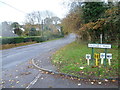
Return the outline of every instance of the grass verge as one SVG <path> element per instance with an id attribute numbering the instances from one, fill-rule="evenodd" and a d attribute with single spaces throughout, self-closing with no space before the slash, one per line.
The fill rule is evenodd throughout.
<path id="1" fill-rule="evenodd" d="M 110 78 L 117 78 L 118 76 L 118 50 L 117 48 L 113 48 L 108 50 L 108 53 L 112 53 L 113 55 L 113 59 L 111 61 L 112 65 L 110 67 L 108 64 L 108 59 L 107 62 L 106 66 L 102 65 L 100 65 L 100 59 L 99 62 L 99 67 L 96 67 L 95 64 L 95 59 L 93 63 L 91 61 L 90 64 L 92 63 L 93 64 L 88 66 L 87 63 L 86 58 L 85 60 L 85 55 L 89 53 L 90 55 L 92 51 L 91 48 L 88 48 L 86 43 L 80 43 L 74 42 L 72 43 L 68 45 L 67 45 L 56 52 L 52 57 L 52 63 L 56 66 L 57 66 L 59 72 L 73 75 L 80 77 L 93 78 L 98 78 L 100 79 L 107 78 L 105 79 Z M 104 52 L 104 49 L 95 49 L 95 53 L 100 53 Z"/>
<path id="2" fill-rule="evenodd" d="M 22 43 L 12 44 L 8 44 L 0 45 L 0 50 L 9 49 L 10 48 L 22 46 L 33 44 L 37 43 L 35 42 L 25 42 L 27 43 Z"/>
<path id="3" fill-rule="evenodd" d="M 0 45 L 0 50 L 2 50 L 12 48 L 22 46 L 33 44 L 38 43 L 36 42 L 26 42 L 24 43 L 11 44 L 8 44 Z M 59 38 L 57 38 L 45 41 L 43 41 L 43 42 L 47 42 L 55 40 L 62 39 L 63 37 Z M 42 42 L 41 42 L 41 43 L 42 43 Z"/>

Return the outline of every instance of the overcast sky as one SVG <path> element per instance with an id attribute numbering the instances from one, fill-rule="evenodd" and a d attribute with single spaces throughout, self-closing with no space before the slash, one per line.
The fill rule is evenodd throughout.
<path id="1" fill-rule="evenodd" d="M 30 13 L 34 11 L 43 11 L 48 10 L 52 12 L 57 16 L 61 18 L 63 18 L 65 16 L 69 9 L 63 5 L 63 2 L 74 1 L 85 1 L 83 0 L 0 0 L 0 22 L 7 21 L 17 22 L 21 23 L 25 21 L 25 17 L 27 13 Z M 97 0 L 87 0 L 90 1 L 99 1 Z M 120 0 L 116 0 L 116 1 L 120 1 Z M 107 0 L 102 0 L 105 1 Z"/>
<path id="2" fill-rule="evenodd" d="M 63 6 L 63 2 L 67 0 L 0 0 L 0 22 L 6 21 L 10 21 L 15 22 L 13 21 L 19 22 L 21 23 L 25 21 L 26 12 L 27 13 L 29 13 L 33 11 L 43 11 L 48 10 L 52 12 L 57 16 L 61 18 L 63 18 L 67 12 L 69 10 Z"/>

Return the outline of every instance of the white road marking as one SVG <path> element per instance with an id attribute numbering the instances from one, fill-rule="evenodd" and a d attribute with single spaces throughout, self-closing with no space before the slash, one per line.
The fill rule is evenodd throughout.
<path id="1" fill-rule="evenodd" d="M 37 76 L 37 77 L 25 88 L 29 90 L 31 86 L 35 84 L 42 74 L 39 73 Z"/>

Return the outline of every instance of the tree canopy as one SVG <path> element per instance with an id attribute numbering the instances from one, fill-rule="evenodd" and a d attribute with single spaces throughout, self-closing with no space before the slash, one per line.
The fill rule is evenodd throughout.
<path id="1" fill-rule="evenodd" d="M 120 5 L 120 2 L 115 3 L 111 2 L 106 3 L 102 2 L 83 2 L 85 3 L 76 4 L 76 8 L 74 5 L 74 9 L 72 6 L 72 11 L 71 9 L 69 13 L 62 21 L 62 26 L 65 33 L 74 32 L 82 38 L 82 40 L 88 40 L 93 42 L 97 42 L 99 43 L 100 34 L 104 35 L 103 36 L 103 43 L 116 42 L 118 42 L 118 36 L 120 29 L 120 13 L 119 9 Z"/>

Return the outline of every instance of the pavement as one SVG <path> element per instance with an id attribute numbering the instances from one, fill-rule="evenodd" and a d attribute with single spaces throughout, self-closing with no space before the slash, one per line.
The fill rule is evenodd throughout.
<path id="1" fill-rule="evenodd" d="M 64 38 L 57 40 L 41 43 L 25 46 L 4 50 L 3 51 L 2 60 L 3 64 L 2 71 L 2 77 L 0 80 L 0 87 L 5 88 L 118 88 L 117 82 L 105 81 L 98 81 L 92 80 L 94 81 L 88 80 L 84 80 L 71 77 L 69 77 L 62 75 L 48 72 L 40 69 L 40 68 L 49 70 L 57 72 L 57 68 L 51 63 L 51 57 L 53 53 L 62 47 L 74 41 L 75 39 L 75 35 L 72 34 Z M 34 60 L 34 65 L 33 63 Z"/>

